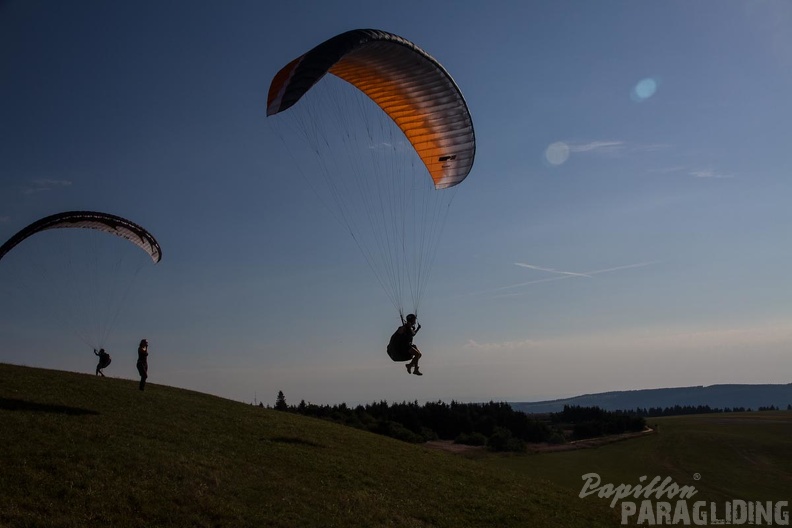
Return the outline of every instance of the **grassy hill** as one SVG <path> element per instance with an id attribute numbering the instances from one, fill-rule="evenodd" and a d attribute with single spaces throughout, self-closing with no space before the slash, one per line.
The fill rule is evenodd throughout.
<path id="1" fill-rule="evenodd" d="M 576 493 L 580 492 L 583 484 L 582 475 L 591 472 L 599 473 L 603 484 L 638 484 L 640 476 L 647 475 L 649 480 L 656 476 L 670 477 L 679 485 L 693 485 L 698 491 L 697 500 L 721 502 L 731 500 L 762 501 L 789 501 L 792 478 L 792 411 L 768 411 L 762 412 L 723 413 L 648 419 L 648 424 L 657 428 L 657 433 L 626 441 L 609 444 L 593 449 L 548 453 L 531 456 L 487 456 L 480 461 L 493 469 L 510 470 L 527 477 L 547 479 Z M 583 501 L 609 502 L 591 495 Z"/>
<path id="2" fill-rule="evenodd" d="M 476 461 L 325 422 L 256 407 L 190 391 L 152 384 L 142 394 L 134 381 L 0 364 L 0 526 L 119 527 L 185 526 L 196 527 L 426 527 L 582 527 L 613 526 L 617 520 L 613 511 L 603 504 L 578 499 L 576 491 Z"/>

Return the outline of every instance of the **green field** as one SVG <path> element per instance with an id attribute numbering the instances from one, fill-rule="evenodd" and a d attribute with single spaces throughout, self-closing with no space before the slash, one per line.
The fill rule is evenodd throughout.
<path id="1" fill-rule="evenodd" d="M 641 475 L 670 477 L 679 485 L 696 486 L 696 500 L 790 501 L 792 485 L 792 412 L 735 413 L 650 419 L 650 425 L 658 425 L 658 433 L 588 449 L 523 455 L 498 455 L 478 451 L 475 456 L 463 456 L 398 441 L 320 420 L 269 410 L 190 391 L 152 384 L 142 394 L 134 381 L 0 364 L 0 526 L 119 527 L 186 526 L 209 527 L 413 526 L 462 527 L 588 527 L 619 525 L 619 510 L 595 495 L 579 499 L 583 473 L 599 473 L 603 484 L 637 484 Z"/>
<path id="2" fill-rule="evenodd" d="M 5 365 L 0 365 L 0 526 L 119 527 L 380 527 L 582 527 L 613 526 L 616 516 L 606 505 L 578 500 L 576 493 L 526 476 L 455 455 L 310 418 L 269 410 L 194 392 L 152 384 L 141 394 L 135 381 Z"/>
<path id="3" fill-rule="evenodd" d="M 603 483 L 639 485 L 639 478 L 646 475 L 649 483 L 655 476 L 669 477 L 680 486 L 694 486 L 697 492 L 694 499 L 719 503 L 736 500 L 755 501 L 792 501 L 792 412 L 788 411 L 726 413 L 649 419 L 648 424 L 657 429 L 657 433 L 638 438 L 608 444 L 597 448 L 522 456 L 489 455 L 481 458 L 480 463 L 492 468 L 511 471 L 527 477 L 544 479 L 578 493 L 582 491 L 584 474 L 597 473 Z M 609 503 L 609 500 L 591 495 L 579 501 Z"/>

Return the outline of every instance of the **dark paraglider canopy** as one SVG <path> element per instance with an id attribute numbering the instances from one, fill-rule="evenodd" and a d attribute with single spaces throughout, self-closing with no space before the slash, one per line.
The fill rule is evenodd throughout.
<path id="1" fill-rule="evenodd" d="M 161 249 L 157 241 L 147 230 L 135 223 L 121 217 L 106 213 L 86 211 L 70 211 L 51 215 L 36 221 L 21 230 L 14 235 L 0 247 L 0 259 L 20 243 L 34 234 L 51 229 L 70 228 L 77 228 L 92 229 L 109 233 L 128 240 L 142 249 L 157 263 L 161 260 L 162 254 Z"/>
<path id="2" fill-rule="evenodd" d="M 0 248 L 0 269 L 2 273 L 0 292 L 22 312 L 30 309 L 31 317 L 44 317 L 46 322 L 60 325 L 93 349 L 103 348 L 125 309 L 134 298 L 136 280 L 144 269 L 161 261 L 162 253 L 159 243 L 147 229 L 125 218 L 107 213 L 91 211 L 68 211 L 41 218 L 14 234 Z"/>

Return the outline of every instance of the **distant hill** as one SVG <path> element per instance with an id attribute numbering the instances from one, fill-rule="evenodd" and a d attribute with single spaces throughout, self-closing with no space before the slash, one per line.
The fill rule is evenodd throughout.
<path id="1" fill-rule="evenodd" d="M 760 407 L 774 406 L 783 409 L 792 403 L 792 384 L 724 384 L 720 385 L 618 391 L 584 395 L 563 399 L 534 402 L 511 402 L 514 409 L 528 413 L 544 413 L 562 411 L 564 405 L 596 406 L 606 410 L 632 410 L 638 408 L 663 408 L 676 406 L 692 406 L 707 405 L 713 408 L 749 408 L 756 410 Z"/>

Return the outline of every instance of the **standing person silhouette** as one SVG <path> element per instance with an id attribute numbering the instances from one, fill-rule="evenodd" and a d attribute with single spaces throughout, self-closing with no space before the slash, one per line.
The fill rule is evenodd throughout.
<path id="1" fill-rule="evenodd" d="M 148 353 L 148 343 L 146 339 L 141 340 L 138 348 L 138 352 L 137 369 L 141 377 L 139 388 L 143 392 L 146 383 L 148 367 L 147 361 Z"/>

